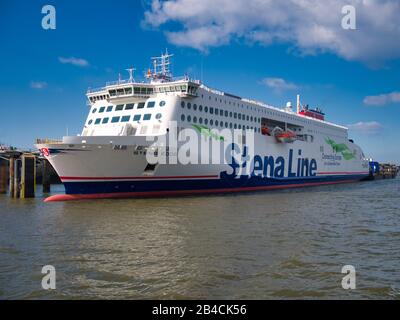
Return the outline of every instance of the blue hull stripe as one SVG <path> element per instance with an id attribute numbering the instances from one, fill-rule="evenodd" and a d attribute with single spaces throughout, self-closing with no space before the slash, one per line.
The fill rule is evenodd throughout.
<path id="1" fill-rule="evenodd" d="M 199 179 L 177 180 L 161 180 L 151 181 L 147 180 L 137 181 L 94 181 L 64 182 L 66 194 L 90 194 L 140 192 L 155 192 L 170 191 L 201 190 L 224 189 L 236 188 L 240 189 L 271 186 L 285 186 L 289 187 L 292 185 L 298 186 L 302 184 L 308 185 L 311 183 L 327 183 L 339 181 L 348 181 L 361 180 L 368 175 L 336 175 L 334 176 L 317 176 L 312 178 L 276 179 L 256 177 L 249 178 L 246 176 L 236 179 Z"/>

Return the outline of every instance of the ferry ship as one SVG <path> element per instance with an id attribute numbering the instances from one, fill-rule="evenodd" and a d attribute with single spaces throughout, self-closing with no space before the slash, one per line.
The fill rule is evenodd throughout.
<path id="1" fill-rule="evenodd" d="M 298 95 L 295 111 L 289 101 L 284 108 L 273 107 L 267 104 L 210 88 L 200 81 L 188 77 L 174 78 L 170 72 L 171 54 L 166 53 L 152 59 L 152 68 L 148 70 L 144 81 L 134 81 L 134 68 L 128 69 L 129 79 L 106 83 L 105 87 L 87 90 L 89 112 L 80 136 L 66 136 L 61 140 L 38 140 L 36 146 L 54 167 L 65 187 L 65 194 L 51 196 L 45 201 L 57 201 L 83 199 L 174 196 L 183 195 L 229 193 L 335 184 L 360 181 L 369 175 L 369 166 L 360 147 L 348 138 L 348 128 L 326 121 L 323 110 L 302 105 Z M 172 134 L 172 122 L 176 124 L 176 132 L 192 128 L 199 137 L 221 143 L 225 142 L 224 132 L 239 132 L 243 137 L 239 143 L 242 162 L 236 160 L 204 163 L 186 162 L 150 163 L 147 154 L 154 149 L 154 138 L 169 138 Z M 165 154 L 176 154 L 180 145 L 166 143 L 162 145 Z M 249 142 L 245 139 L 244 132 L 252 132 L 253 153 L 246 153 Z M 199 153 L 194 158 L 203 156 Z"/>

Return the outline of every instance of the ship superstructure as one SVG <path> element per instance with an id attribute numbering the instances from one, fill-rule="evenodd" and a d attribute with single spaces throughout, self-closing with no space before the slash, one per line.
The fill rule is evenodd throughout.
<path id="1" fill-rule="evenodd" d="M 322 110 L 303 106 L 298 96 L 295 111 L 289 102 L 284 109 L 210 88 L 199 81 L 188 77 L 174 78 L 169 68 L 172 55 L 166 53 L 152 59 L 153 69 L 146 72 L 147 81 L 135 81 L 133 68 L 128 68 L 129 79 L 108 83 L 102 88 L 88 90 L 87 96 L 90 109 L 80 136 L 66 137 L 60 142 L 38 143 L 38 147 L 53 165 L 65 186 L 67 196 L 52 198 L 59 199 L 118 197 L 135 197 L 262 190 L 357 181 L 369 175 L 368 164 L 360 148 L 348 138 L 348 128 L 326 121 Z M 146 153 L 151 146 L 150 137 L 170 136 L 171 123 L 176 123 L 178 132 L 188 128 L 195 129 L 200 134 L 214 140 L 216 136 L 224 140 L 224 136 L 217 133 L 224 130 L 254 132 L 254 156 L 244 161 L 249 168 L 247 175 L 239 174 L 233 163 L 187 164 L 165 164 L 149 163 Z M 167 152 L 174 152 L 170 146 L 165 145 Z M 242 147 L 246 147 L 246 142 L 242 140 Z"/>

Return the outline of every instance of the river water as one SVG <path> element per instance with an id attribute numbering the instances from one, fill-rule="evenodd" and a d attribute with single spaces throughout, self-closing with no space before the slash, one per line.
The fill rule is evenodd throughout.
<path id="1" fill-rule="evenodd" d="M 55 203 L 43 203 L 40 188 L 36 199 L 14 200 L 0 194 L 0 299 L 7 299 L 370 299 L 400 299 L 400 179 L 332 186 L 243 194 L 137 200 L 102 200 Z M 44 265 L 53 265 L 56 270 L 56 290 L 43 290 L 41 286 L 42 277 L 41 270 Z M 343 265 L 353 265 L 356 271 L 356 290 L 343 290 L 341 283 L 344 276 L 341 272 Z M 53 187 L 52 193 L 61 193 L 63 189 L 62 185 Z"/>

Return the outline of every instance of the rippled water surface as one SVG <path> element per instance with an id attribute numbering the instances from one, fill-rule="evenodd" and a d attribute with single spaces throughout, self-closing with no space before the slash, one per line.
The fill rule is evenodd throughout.
<path id="1" fill-rule="evenodd" d="M 288 299 L 298 298 L 339 299 L 364 298 L 400 299 L 400 179 L 344 185 L 235 195 L 137 200 L 104 200 L 55 203 L 42 203 L 43 197 L 25 200 L 12 200 L 0 194 L 0 298 L 5 299 L 84 299 L 118 299 L 182 299 L 186 298 L 231 299 Z M 57 288 L 53 291 L 41 290 L 41 270 L 43 265 L 54 265 L 57 273 Z M 356 289 L 348 291 L 341 288 L 342 267 L 349 264 L 356 268 Z M 62 186 L 53 186 L 53 193 L 62 192 Z"/>

